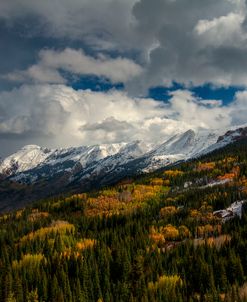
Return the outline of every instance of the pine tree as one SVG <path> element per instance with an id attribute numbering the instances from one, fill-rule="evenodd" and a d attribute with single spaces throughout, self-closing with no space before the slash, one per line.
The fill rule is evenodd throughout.
<path id="1" fill-rule="evenodd" d="M 13 288 L 15 295 L 17 301 L 19 302 L 23 302 L 23 290 L 21 280 L 18 276 L 15 276 L 14 285 L 13 283 Z"/>
<path id="2" fill-rule="evenodd" d="M 34 290 L 28 293 L 27 297 L 25 298 L 27 298 L 27 302 L 39 302 L 39 299 L 37 289 Z"/>

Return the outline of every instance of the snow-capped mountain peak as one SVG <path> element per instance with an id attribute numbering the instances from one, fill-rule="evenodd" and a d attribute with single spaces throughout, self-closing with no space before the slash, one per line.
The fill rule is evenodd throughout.
<path id="1" fill-rule="evenodd" d="M 239 140 L 247 136 L 247 127 L 242 127 L 235 130 L 231 130 L 227 131 L 224 135 L 218 137 L 217 143 L 224 142 L 226 142 L 227 143 L 228 141 Z"/>
<path id="2" fill-rule="evenodd" d="M 8 177 L 13 180 L 28 183 L 33 183 L 46 179 L 63 179 L 63 183 L 67 184 L 77 181 L 84 182 L 93 178 L 94 181 L 107 182 L 108 178 L 112 181 L 118 177 L 126 175 L 132 175 L 141 172 L 149 172 L 180 160 L 184 160 L 204 154 L 226 145 L 236 140 L 247 136 L 247 127 L 236 129 L 230 129 L 225 133 L 221 130 L 209 131 L 204 129 L 194 130 L 189 130 L 183 133 L 176 134 L 163 142 L 152 144 L 137 140 L 129 143 L 104 144 L 100 145 L 75 147 L 51 150 L 34 145 L 25 146 L 17 152 L 3 160 L 0 164 L 0 174 L 4 177 Z"/>
<path id="3" fill-rule="evenodd" d="M 52 151 L 46 148 L 43 148 L 39 146 L 35 145 L 26 145 L 17 152 L 3 160 L 1 164 L 0 165 L 0 173 L 8 175 L 10 175 L 14 174 L 18 172 L 23 172 L 31 169 L 35 167 L 41 163 L 45 161 L 45 159 L 49 156 Z"/>

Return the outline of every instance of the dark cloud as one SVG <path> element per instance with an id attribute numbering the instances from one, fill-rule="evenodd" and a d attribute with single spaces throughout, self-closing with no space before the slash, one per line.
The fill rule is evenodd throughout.
<path id="1" fill-rule="evenodd" d="M 135 80 L 128 83 L 127 88 L 133 93 L 137 94 L 146 92 L 149 87 L 159 85 L 171 85 L 174 81 L 187 85 L 201 85 L 208 83 L 215 85 L 247 85 L 246 72 L 246 60 L 244 54 L 247 48 L 245 25 L 246 9 L 244 0 L 152 0 L 129 0 L 125 1 L 113 0 L 93 0 L 51 1 L 13 0 L 0 3 L 0 19 L 12 29 L 16 29 L 21 20 L 23 31 L 31 40 L 40 37 L 48 39 L 57 39 L 55 43 L 47 44 L 48 48 L 63 49 L 67 47 L 73 48 L 68 41 L 80 41 L 75 49 L 88 47 L 88 51 L 93 53 L 96 58 L 98 52 L 105 52 L 111 55 L 121 53 L 127 56 L 136 52 L 135 60 L 143 65 L 144 72 L 137 75 Z M 17 62 L 13 70 L 25 70 L 32 65 L 19 68 Z M 50 77 L 53 84 L 54 75 Z M 56 78 L 56 83 L 62 83 Z M 61 48 L 61 41 L 65 42 Z"/>
<path id="2" fill-rule="evenodd" d="M 145 0 L 141 0 L 133 7 L 133 13 L 137 21 L 137 28 L 140 35 L 150 44 L 153 40 L 154 45 L 151 49 L 146 61 L 145 72 L 133 82 L 129 83 L 129 88 L 134 92 L 141 90 L 145 91 L 151 86 L 164 85 L 169 86 L 174 81 L 188 85 L 202 85 L 206 83 L 210 83 L 214 85 L 247 85 L 246 72 L 246 58 L 240 54 L 246 52 L 247 48 L 247 44 L 242 25 L 246 10 L 243 1 L 218 0 L 220 1 L 206 0 L 201 1 L 195 0 L 176 1 L 168 0 L 157 0 L 151 1 Z"/>
<path id="3" fill-rule="evenodd" d="M 76 0 L 66 1 L 68 0 L 54 1 L 46 0 L 40 1 L 24 0 L 20 2 L 19 0 L 12 0 L 10 1 L 2 1 L 0 4 L 0 17 L 6 22 L 11 25 L 21 22 L 27 22 L 26 32 L 34 36 L 44 36 L 60 38 L 83 39 L 96 48 L 107 49 L 112 47 L 122 41 L 122 44 L 128 43 L 130 33 L 129 24 L 131 21 L 131 10 L 134 0 L 117 1 L 113 0 Z M 30 24 L 27 20 L 36 20 L 36 22 Z"/>

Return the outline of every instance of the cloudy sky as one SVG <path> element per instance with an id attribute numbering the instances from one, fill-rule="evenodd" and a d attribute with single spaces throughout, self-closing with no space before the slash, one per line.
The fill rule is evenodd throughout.
<path id="1" fill-rule="evenodd" d="M 192 128 L 218 129 L 247 123 L 247 8 L 245 0 L 62 0 L 1 0 L 0 8 L 0 156 L 5 156 L 27 144 L 36 144 L 49 147 L 63 147 L 104 143 L 109 143 L 142 139 L 152 142 L 161 141 L 174 134 Z"/>

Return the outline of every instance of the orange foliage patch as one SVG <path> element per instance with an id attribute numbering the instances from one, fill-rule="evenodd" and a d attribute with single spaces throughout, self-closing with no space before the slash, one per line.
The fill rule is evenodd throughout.
<path id="1" fill-rule="evenodd" d="M 47 212 L 43 212 L 35 211 L 33 210 L 31 214 L 28 216 L 28 220 L 31 221 L 35 221 L 42 218 L 45 218 L 49 216 L 49 213 Z"/>
<path id="2" fill-rule="evenodd" d="M 174 240 L 178 239 L 179 235 L 179 232 L 177 228 L 176 227 L 169 224 L 169 225 L 166 226 L 161 228 L 161 232 L 164 236 L 164 238 L 170 240 Z"/>
<path id="3" fill-rule="evenodd" d="M 227 173 L 222 176 L 218 176 L 218 178 L 216 179 L 221 180 L 228 180 L 226 179 L 233 180 L 235 176 L 235 174 L 233 173 Z"/>
<path id="4" fill-rule="evenodd" d="M 212 246 L 216 246 L 214 247 L 219 248 L 223 245 L 231 241 L 231 236 L 229 235 L 221 235 L 216 237 L 211 237 L 204 239 L 194 239 L 194 246 L 198 246 L 208 244 L 206 245 Z"/>
<path id="5" fill-rule="evenodd" d="M 151 233 L 149 236 L 151 240 L 159 246 L 163 244 L 165 241 L 164 236 L 162 234 L 158 233 Z"/>
<path id="6" fill-rule="evenodd" d="M 80 241 L 76 243 L 76 247 L 78 250 L 82 250 L 89 249 L 94 247 L 96 243 L 96 240 L 94 239 L 90 239 L 86 238 L 84 239 L 83 239 Z"/>
<path id="7" fill-rule="evenodd" d="M 199 163 L 197 167 L 197 171 L 213 170 L 215 167 L 215 162 L 207 162 L 205 163 Z"/>
<path id="8" fill-rule="evenodd" d="M 73 251 L 71 250 L 73 249 L 69 248 L 65 250 L 61 253 L 61 257 L 64 258 L 69 259 L 73 256 L 75 258 L 77 258 L 82 255 L 77 251 Z"/>
<path id="9" fill-rule="evenodd" d="M 168 170 L 164 172 L 164 175 L 169 178 L 174 178 L 180 176 L 181 176 L 185 173 L 179 170 Z"/>
<path id="10" fill-rule="evenodd" d="M 89 198 L 86 203 L 85 212 L 84 212 L 86 216 L 98 216 L 96 215 L 105 216 L 110 216 L 115 214 L 116 215 L 125 210 L 127 206 L 126 203 L 120 201 L 116 198 L 112 197 L 107 197 L 102 195 L 96 198 Z"/>
<path id="11" fill-rule="evenodd" d="M 180 239 L 190 238 L 191 237 L 191 233 L 190 231 L 186 226 L 182 225 L 180 227 L 179 225 L 178 232 L 179 230 L 179 235 Z"/>
<path id="12" fill-rule="evenodd" d="M 219 235 L 221 232 L 221 225 L 217 224 L 218 225 L 214 225 L 206 224 L 208 225 L 198 226 L 197 229 L 197 234 L 199 238 L 204 238 L 208 236 L 210 236 L 214 233 L 217 232 Z"/>
<path id="13" fill-rule="evenodd" d="M 178 209 L 174 206 L 166 206 L 168 207 L 164 207 L 160 209 L 160 216 L 163 217 L 173 215 L 177 213 L 178 211 Z"/>
<path id="14" fill-rule="evenodd" d="M 162 186 L 164 181 L 162 178 L 153 178 L 150 183 L 152 184 L 150 185 L 155 185 Z"/>
<path id="15" fill-rule="evenodd" d="M 21 217 L 22 217 L 23 211 L 24 210 L 18 210 L 16 213 L 16 217 L 17 219 Z"/>

